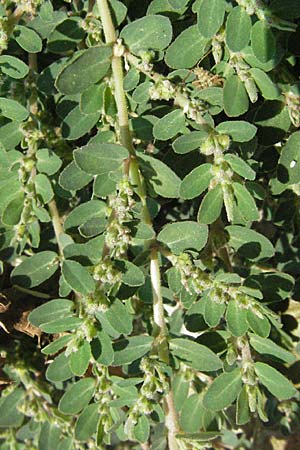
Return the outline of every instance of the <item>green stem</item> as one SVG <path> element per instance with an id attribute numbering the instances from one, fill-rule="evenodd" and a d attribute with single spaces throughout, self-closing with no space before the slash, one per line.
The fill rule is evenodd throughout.
<path id="1" fill-rule="evenodd" d="M 122 58 L 120 50 L 118 46 L 116 34 L 109 9 L 107 0 L 96 0 L 99 10 L 105 37 L 106 43 L 114 45 L 114 54 L 112 58 L 112 71 L 115 89 L 115 97 L 118 113 L 118 120 L 120 132 L 120 143 L 128 149 L 130 156 L 125 167 L 125 171 L 130 174 L 131 179 L 137 190 L 142 202 L 144 211 L 143 215 L 146 223 L 152 225 L 151 218 L 146 203 L 146 193 L 136 157 L 129 126 L 129 121 L 126 97 L 123 85 L 123 75 Z M 169 352 L 167 338 L 168 332 L 164 314 L 163 300 L 161 290 L 161 285 L 160 268 L 157 248 L 153 247 L 151 251 L 150 260 L 150 269 L 153 297 L 153 313 L 155 342 L 157 347 L 157 352 L 163 361 L 169 362 Z M 169 450 L 178 450 L 178 446 L 176 440 L 175 435 L 179 428 L 177 413 L 175 407 L 171 388 L 164 401 L 166 420 L 166 425 L 168 429 Z"/>

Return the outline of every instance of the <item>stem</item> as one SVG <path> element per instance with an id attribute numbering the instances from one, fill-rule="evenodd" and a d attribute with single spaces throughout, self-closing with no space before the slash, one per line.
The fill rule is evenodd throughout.
<path id="1" fill-rule="evenodd" d="M 143 205 L 143 216 L 146 223 L 152 225 L 151 218 L 146 203 L 146 193 L 136 157 L 129 126 L 128 112 L 126 98 L 123 86 L 123 73 L 121 52 L 118 51 L 116 34 L 108 5 L 107 0 L 96 0 L 99 10 L 105 37 L 107 44 L 114 44 L 114 54 L 112 58 L 112 71 L 115 89 L 115 97 L 118 113 L 118 119 L 120 131 L 120 143 L 129 150 L 130 156 L 126 164 L 125 169 L 130 175 L 133 182 L 135 184 Z M 159 357 L 165 362 L 169 362 L 169 353 L 167 337 L 168 331 L 165 320 L 161 285 L 160 268 L 157 248 L 153 247 L 151 251 L 150 260 L 150 269 L 153 297 L 153 311 L 155 343 Z M 171 388 L 164 400 L 164 404 L 168 434 L 169 450 L 179 450 L 176 440 L 175 435 L 179 429 L 178 418 L 174 403 L 173 395 Z"/>
<path id="2" fill-rule="evenodd" d="M 58 246 L 60 255 L 62 256 L 63 254 L 63 249 L 59 239 L 60 235 L 60 234 L 64 233 L 63 227 L 62 226 L 60 217 L 55 200 L 53 199 L 48 203 L 48 207 L 51 215 L 52 221 L 53 226 Z"/>

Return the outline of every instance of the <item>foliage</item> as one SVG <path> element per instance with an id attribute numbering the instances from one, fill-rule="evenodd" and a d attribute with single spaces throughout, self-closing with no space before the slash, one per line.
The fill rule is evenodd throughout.
<path id="1" fill-rule="evenodd" d="M 95 1 L 3 0 L 0 5 L 0 154 L 1 358 L 0 449 L 81 450 L 89 448 L 174 450 L 270 448 L 270 438 L 286 436 L 299 430 L 299 285 L 300 263 L 299 245 L 300 145 L 299 33 L 300 4 L 298 0 L 99 0 Z"/>

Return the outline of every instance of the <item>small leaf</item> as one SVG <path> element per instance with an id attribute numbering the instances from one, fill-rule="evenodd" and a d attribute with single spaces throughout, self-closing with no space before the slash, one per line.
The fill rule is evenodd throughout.
<path id="1" fill-rule="evenodd" d="M 196 433 L 200 429 L 207 429 L 211 422 L 213 421 L 214 415 L 203 406 L 203 394 L 193 394 L 188 397 L 184 399 L 181 412 L 180 419 L 180 423 L 182 428 L 184 432 L 189 433 Z"/>
<path id="2" fill-rule="evenodd" d="M 234 121 L 226 121 L 219 124 L 215 129 L 218 133 L 223 134 L 227 134 L 231 136 L 234 141 L 239 142 L 246 142 L 252 140 L 255 135 L 257 131 L 257 127 L 245 121 L 240 121 L 236 120 Z"/>
<path id="3" fill-rule="evenodd" d="M 208 237 L 208 227 L 200 224 L 196 222 L 188 221 L 180 222 L 167 224 L 163 229 L 158 235 L 158 240 L 162 242 L 168 246 L 175 255 L 178 255 L 188 249 L 193 250 L 200 251 L 206 244 Z"/>
<path id="4" fill-rule="evenodd" d="M 73 377 L 73 373 L 70 369 L 69 364 L 70 359 L 66 357 L 65 353 L 60 353 L 47 368 L 45 376 L 47 380 L 53 382 L 53 383 L 65 381 Z"/>
<path id="5" fill-rule="evenodd" d="M 244 425 L 250 421 L 251 417 L 249 406 L 249 400 L 247 392 L 247 385 L 244 385 L 240 393 L 239 394 L 237 401 L 236 416 L 236 421 L 238 425 Z"/>
<path id="6" fill-rule="evenodd" d="M 246 179 L 250 180 L 254 180 L 256 177 L 256 173 L 246 162 L 236 155 L 234 154 L 226 154 L 224 158 L 226 162 L 228 162 L 234 172 Z"/>
<path id="7" fill-rule="evenodd" d="M 76 163 L 80 169 L 91 175 L 100 175 L 105 174 L 110 171 L 116 171 L 121 167 L 123 162 L 128 156 L 128 150 L 120 145 L 116 144 L 106 143 L 99 144 L 95 143 L 91 143 L 74 151 L 74 158 Z"/>
<path id="8" fill-rule="evenodd" d="M 242 381 L 241 372 L 238 368 L 230 372 L 222 374 L 213 381 L 204 395 L 203 403 L 205 408 L 212 411 L 219 411 L 223 410 L 229 406 L 234 402 L 241 390 L 242 386 Z"/>
<path id="9" fill-rule="evenodd" d="M 17 408 L 18 404 L 24 399 L 25 393 L 23 389 L 15 388 L 10 394 L 6 396 L 2 396 L 0 400 L 0 429 L 3 428 L 5 429 L 15 427 L 20 427 L 24 419 L 24 415 Z"/>
<path id="10" fill-rule="evenodd" d="M 42 148 L 42 149 L 37 150 L 36 155 L 35 153 L 37 161 L 36 166 L 39 172 L 45 173 L 48 175 L 52 175 L 56 173 L 62 165 L 62 161 L 53 151 L 46 148 Z"/>
<path id="11" fill-rule="evenodd" d="M 88 49 L 80 52 L 79 55 L 72 59 L 71 62 L 66 65 L 59 74 L 56 80 L 56 88 L 62 93 L 68 95 L 77 94 L 83 92 L 90 86 L 96 83 L 105 76 L 109 68 L 112 55 L 112 46 L 101 46 L 99 47 L 91 47 Z"/>
<path id="12" fill-rule="evenodd" d="M 16 101 L 14 100 L 3 97 L 0 97 L 0 114 L 12 120 L 21 121 L 19 122 L 26 120 L 29 114 L 28 110 L 22 105 Z"/>
<path id="13" fill-rule="evenodd" d="M 59 318 L 71 316 L 74 308 L 74 304 L 73 301 L 65 299 L 54 299 L 43 304 L 33 310 L 30 314 L 28 318 L 31 324 L 37 327 L 44 323 L 53 321 Z"/>
<path id="14" fill-rule="evenodd" d="M 148 15 L 132 22 L 124 27 L 120 35 L 121 38 L 132 53 L 139 55 L 141 51 L 144 51 L 149 49 L 158 50 L 162 50 L 170 44 L 172 37 L 172 28 L 169 18 L 159 15 Z"/>
<path id="15" fill-rule="evenodd" d="M 77 376 L 83 376 L 88 368 L 91 357 L 91 348 L 89 342 L 85 341 L 81 341 L 77 347 L 76 351 L 71 353 L 69 366 L 72 373 Z"/>
<path id="16" fill-rule="evenodd" d="M 246 221 L 255 221 L 259 219 L 259 213 L 254 199 L 245 186 L 240 183 L 234 182 L 233 185 L 234 194 L 237 201 L 237 204 L 239 211 Z"/>
<path id="17" fill-rule="evenodd" d="M 270 78 L 264 71 L 258 68 L 251 68 L 249 71 L 259 89 L 260 90 L 263 97 L 268 100 L 275 100 L 279 98 L 280 94 L 280 90 L 279 88 Z"/>
<path id="18" fill-rule="evenodd" d="M 97 332 L 97 335 L 93 340 L 91 344 L 92 352 L 93 356 L 98 363 L 106 366 L 110 366 L 114 358 L 114 355 L 111 340 L 107 333 L 103 330 Z"/>
<path id="19" fill-rule="evenodd" d="M 273 246 L 269 240 L 263 235 L 251 229 L 244 227 L 236 225 L 228 226 L 227 225 L 226 229 L 229 233 L 230 237 L 229 245 L 233 247 L 239 254 L 251 260 L 257 260 L 265 258 L 269 258 L 273 256 L 275 251 Z"/>
<path id="20" fill-rule="evenodd" d="M 65 280 L 68 285 L 75 291 L 80 293 L 84 295 L 88 295 L 90 293 L 94 292 L 95 288 L 95 281 L 89 273 L 87 269 L 77 262 L 69 260 L 63 261 L 62 268 L 62 273 Z"/>
<path id="21" fill-rule="evenodd" d="M 250 344 L 258 353 L 266 355 L 277 358 L 291 365 L 295 360 L 295 356 L 293 354 L 279 346 L 276 343 L 269 339 L 263 338 L 259 336 L 251 334 L 250 337 Z"/>
<path id="22" fill-rule="evenodd" d="M 41 351 L 43 354 L 48 355 L 54 354 L 58 352 L 62 349 L 72 340 L 72 336 L 67 334 L 56 339 L 52 342 L 44 347 Z"/>
<path id="23" fill-rule="evenodd" d="M 183 111 L 180 109 L 176 109 L 163 117 L 156 122 L 153 129 L 153 134 L 156 139 L 164 141 L 170 139 L 185 129 L 185 117 Z"/>
<path id="24" fill-rule="evenodd" d="M 105 313 L 105 315 L 110 324 L 121 334 L 129 335 L 132 331 L 132 326 L 133 316 L 131 315 L 126 307 L 120 300 L 116 299 L 110 306 L 108 310 Z"/>
<path id="25" fill-rule="evenodd" d="M 79 441 L 87 441 L 96 433 L 97 429 L 97 425 L 99 421 L 100 416 L 99 409 L 99 404 L 94 403 L 85 407 L 79 416 L 76 422 L 75 429 L 75 439 Z"/>
<path id="26" fill-rule="evenodd" d="M 139 158 L 143 161 L 143 165 L 141 166 L 141 170 L 143 174 L 155 192 L 163 197 L 168 198 L 175 198 L 179 197 L 179 189 L 181 180 L 166 164 L 159 160 L 153 157 L 143 154 L 139 154 Z"/>
<path id="27" fill-rule="evenodd" d="M 139 267 L 129 261 L 125 260 L 117 260 L 119 261 L 115 261 L 115 265 L 118 270 L 122 273 L 121 278 L 122 282 L 128 286 L 130 286 L 134 287 L 143 285 L 145 281 L 144 273 L 142 271 Z"/>
<path id="28" fill-rule="evenodd" d="M 205 196 L 201 203 L 198 213 L 197 219 L 200 223 L 209 224 L 213 223 L 220 215 L 222 210 L 223 202 L 223 194 L 221 186 L 217 184 L 217 186 L 208 192 Z"/>
<path id="29" fill-rule="evenodd" d="M 265 316 L 261 318 L 256 315 L 253 311 L 249 310 L 247 312 L 247 320 L 249 325 L 251 329 L 255 334 L 264 338 L 268 337 L 270 332 L 271 326 L 269 320 Z"/>
<path id="30" fill-rule="evenodd" d="M 227 323 L 228 328 L 233 335 L 238 337 L 239 336 L 244 336 L 248 329 L 247 314 L 247 310 L 241 307 L 237 300 L 230 300 L 227 307 L 226 317 Z"/>
<path id="31" fill-rule="evenodd" d="M 94 394 L 96 381 L 92 378 L 83 378 L 77 382 L 71 385 L 71 386 L 63 395 L 59 402 L 58 408 L 61 413 L 69 415 L 77 414 L 79 412 L 86 406 L 87 406 Z"/>
<path id="32" fill-rule="evenodd" d="M 54 194 L 51 183 L 47 176 L 44 174 L 37 174 L 34 179 L 35 187 L 37 195 L 41 198 L 43 204 L 45 204 L 49 203 L 52 198 L 53 198 Z"/>
<path id="33" fill-rule="evenodd" d="M 82 320 L 77 317 L 73 316 L 71 317 L 59 318 L 50 322 L 42 323 L 40 326 L 41 330 L 45 332 L 45 333 L 52 334 L 62 333 L 62 332 L 74 330 L 82 326 Z"/>
<path id="34" fill-rule="evenodd" d="M 191 199 L 200 196 L 208 187 L 214 175 L 211 172 L 212 164 L 206 163 L 197 167 L 187 174 L 185 178 L 182 180 L 180 188 L 180 196 L 184 199 Z"/>
<path id="35" fill-rule="evenodd" d="M 88 174 L 79 168 L 73 160 L 69 165 L 64 168 L 59 177 L 59 183 L 62 188 L 68 191 L 74 191 L 82 189 L 86 185 L 93 180 L 93 176 Z"/>
<path id="36" fill-rule="evenodd" d="M 205 54 L 206 46 L 207 48 L 208 39 L 203 37 L 198 31 L 198 27 L 195 25 L 187 28 L 183 31 L 181 33 L 168 48 L 166 52 L 165 58 L 166 64 L 170 67 L 175 69 L 186 68 L 190 68 L 194 66 L 201 58 Z"/>
<path id="37" fill-rule="evenodd" d="M 289 399 L 295 395 L 296 395 L 297 391 L 294 387 L 282 374 L 272 367 L 264 363 L 256 362 L 255 365 L 255 371 L 259 379 L 259 382 L 265 386 L 271 394 L 272 394 L 280 400 L 284 400 Z"/>
<path id="38" fill-rule="evenodd" d="M 112 364 L 113 366 L 117 366 L 121 365 L 128 364 L 140 358 L 150 351 L 151 346 L 153 341 L 152 337 L 144 335 L 140 335 L 131 337 L 121 340 L 114 344 L 114 360 Z"/>
<path id="39" fill-rule="evenodd" d="M 203 0 L 200 4 L 198 11 L 198 28 L 201 34 L 206 38 L 212 38 L 218 31 L 223 23 L 224 16 L 225 12 L 225 2 L 222 0 Z"/>
<path id="40" fill-rule="evenodd" d="M 4 225 L 11 226 L 17 225 L 20 222 L 22 214 L 24 207 L 24 193 L 22 192 L 18 192 L 18 194 L 14 196 L 4 209 L 2 214 L 2 218 L 1 218 Z"/>
<path id="41" fill-rule="evenodd" d="M 64 227 L 65 231 L 71 230 L 72 228 L 76 228 L 86 223 L 90 219 L 97 217 L 101 217 L 105 214 L 105 210 L 106 206 L 105 203 L 99 200 L 91 200 L 81 204 L 73 209 L 67 217 L 64 223 Z"/>
<path id="42" fill-rule="evenodd" d="M 0 58 L 0 68 L 3 73 L 15 79 L 21 79 L 27 76 L 28 72 L 29 72 L 29 68 L 24 62 L 17 58 L 13 56 L 7 55 L 1 55 Z"/>
<path id="43" fill-rule="evenodd" d="M 18 284 L 27 288 L 35 287 L 39 285 L 51 277 L 56 271 L 58 267 L 58 256 L 55 252 L 49 251 L 43 251 L 26 259 L 12 271 L 11 276 L 13 284 Z"/>
<path id="44" fill-rule="evenodd" d="M 222 368 L 222 363 L 218 356 L 214 353 L 208 348 L 203 345 L 197 343 L 188 339 L 180 338 L 176 338 L 170 340 L 170 347 L 171 353 L 183 360 L 189 365 L 195 369 L 206 372 L 215 371 Z"/>
<path id="45" fill-rule="evenodd" d="M 253 52 L 257 59 L 263 63 L 265 63 L 272 59 L 275 53 L 276 49 L 276 41 L 274 36 L 272 30 L 267 22 L 263 20 L 259 20 L 252 26 L 251 39 L 251 45 Z"/>
<path id="46" fill-rule="evenodd" d="M 251 19 L 248 13 L 244 8 L 240 6 L 235 6 L 231 11 L 228 16 L 226 24 L 226 43 L 230 50 L 234 52 L 238 52 L 247 46 L 250 39 L 251 28 L 252 26 Z"/>
<path id="47" fill-rule="evenodd" d="M 199 149 L 201 145 L 206 139 L 208 137 L 208 133 L 205 131 L 194 131 L 187 134 L 180 136 L 173 142 L 172 146 L 175 152 L 176 153 L 181 154 L 185 154 L 190 152 L 196 149 Z"/>
<path id="48" fill-rule="evenodd" d="M 241 115 L 248 111 L 249 105 L 249 101 L 247 93 L 243 83 L 237 75 L 232 75 L 226 80 L 223 91 L 223 95 L 224 109 L 226 114 L 230 117 L 236 117 Z"/>
<path id="49" fill-rule="evenodd" d="M 21 25 L 16 25 L 13 30 L 13 35 L 12 35 L 17 42 L 26 52 L 31 53 L 36 53 L 41 52 L 42 48 L 42 40 L 36 31 L 28 27 Z"/>

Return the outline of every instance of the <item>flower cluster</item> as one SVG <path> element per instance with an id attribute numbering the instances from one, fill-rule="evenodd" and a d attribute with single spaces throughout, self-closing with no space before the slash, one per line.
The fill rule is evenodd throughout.
<path id="1" fill-rule="evenodd" d="M 125 424 L 125 430 L 128 435 L 132 436 L 134 427 L 137 423 L 140 416 L 151 414 L 159 397 L 167 394 L 169 390 L 169 384 L 167 378 L 162 369 L 158 360 L 150 357 L 148 358 L 144 357 L 141 362 L 140 367 L 144 374 L 144 378 L 142 386 L 139 392 L 139 398 L 129 412 L 127 420 Z"/>
<path id="2" fill-rule="evenodd" d="M 295 93 L 291 91 L 284 93 L 285 101 L 290 117 L 290 118 L 292 122 L 295 127 L 300 127 L 300 97 L 299 93 Z"/>

